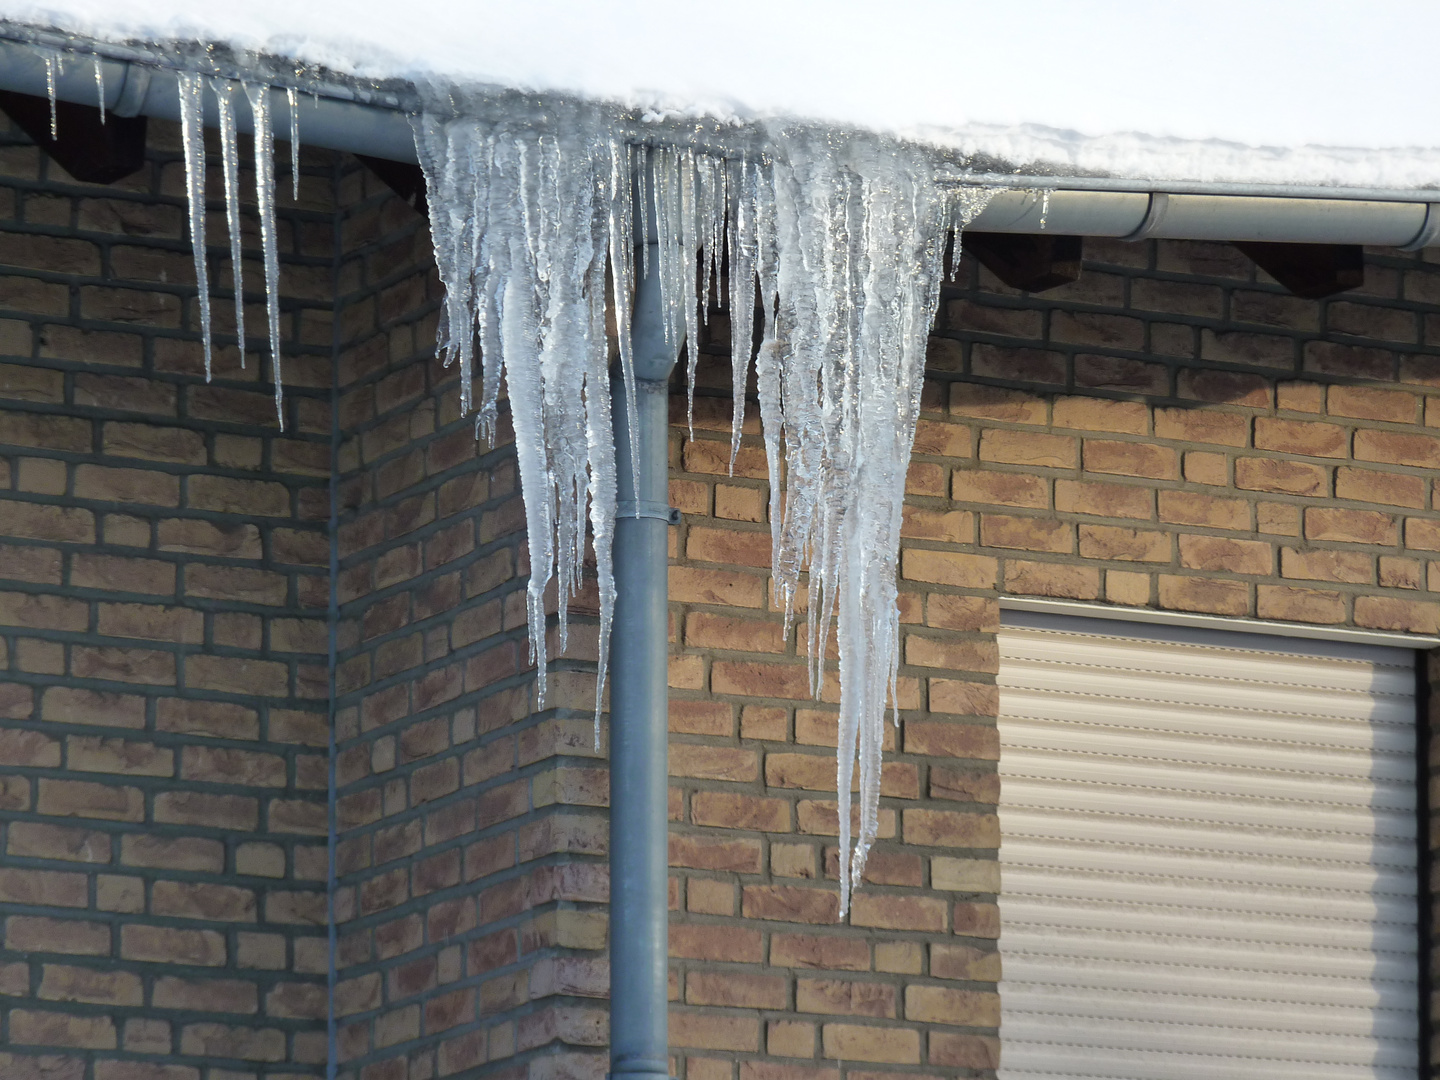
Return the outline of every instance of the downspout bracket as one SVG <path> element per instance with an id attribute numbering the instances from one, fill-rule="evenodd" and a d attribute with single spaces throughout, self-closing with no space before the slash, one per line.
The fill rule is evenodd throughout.
<path id="1" fill-rule="evenodd" d="M 678 526 L 681 522 L 681 511 L 664 503 L 648 500 L 622 500 L 617 503 L 617 518 L 652 518 L 662 520 L 673 526 Z"/>

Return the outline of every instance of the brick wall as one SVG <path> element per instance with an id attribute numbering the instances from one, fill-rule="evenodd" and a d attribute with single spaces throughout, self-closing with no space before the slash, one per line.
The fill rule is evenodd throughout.
<path id="1" fill-rule="evenodd" d="M 553 661 L 548 709 L 536 712 L 524 638 L 525 537 L 511 448 L 476 445 L 452 377 L 431 359 L 437 287 L 423 223 L 352 162 L 312 153 L 300 204 L 282 212 L 289 425 L 276 433 L 264 366 L 221 348 L 214 383 L 203 383 L 174 128 L 155 124 L 148 170 L 109 189 L 72 183 L 12 132 L 0 140 L 0 814 L 0 1073 L 51 1080 L 234 1080 L 315 1074 L 325 1060 L 328 740 L 337 739 L 337 1069 L 348 1080 L 421 1080 L 452 1076 L 596 1077 L 605 1070 L 606 771 L 590 740 L 594 598 L 582 599 L 569 655 Z M 786 635 L 770 589 L 765 467 L 753 416 L 734 478 L 726 475 L 729 406 L 724 313 L 712 312 L 693 441 L 674 413 L 672 499 L 686 514 L 672 544 L 672 1042 L 684 1080 L 853 1080 L 990 1075 L 997 1050 L 995 641 L 1002 593 L 1430 633 L 1436 631 L 1440 524 L 1431 475 L 1440 458 L 1440 264 L 1372 251 L 1366 288 L 1321 303 L 1291 299 L 1226 245 L 1089 243 L 1081 282 L 1034 298 L 1004 288 L 967 260 L 942 304 L 910 482 L 902 570 L 901 726 L 888 737 L 880 841 L 848 922 L 836 924 L 835 688 L 811 702 L 793 632 Z M 222 223 L 212 214 L 212 283 L 226 285 Z M 228 301 L 215 298 L 216 326 L 225 341 Z"/>
<path id="2" fill-rule="evenodd" d="M 1371 251 L 1365 288 L 1322 303 L 1292 299 L 1225 244 L 1089 242 L 1082 280 L 1033 298 L 1006 288 L 967 258 L 941 306 L 909 483 L 902 560 L 901 726 L 886 751 L 880 840 L 848 923 L 835 924 L 834 684 L 819 704 L 807 699 L 803 651 L 784 630 L 769 587 L 764 456 L 754 424 L 730 478 L 725 323 L 719 318 L 705 379 L 717 396 L 701 402 L 693 442 L 676 426 L 671 499 L 686 512 L 672 569 L 672 864 L 678 877 L 671 933 L 677 974 L 671 1036 L 689 1080 L 968 1075 L 994 1067 L 997 1042 L 996 634 L 1000 595 L 1046 596 L 1175 610 L 1424 633 L 1437 631 L 1440 525 L 1433 470 L 1440 461 L 1440 267 L 1421 257 Z"/>
<path id="3" fill-rule="evenodd" d="M 547 710 L 536 712 L 525 628 L 526 550 L 513 447 L 477 444 L 473 418 L 460 416 L 458 380 L 432 360 L 438 286 L 424 223 L 380 191 L 347 217 L 345 277 L 355 289 L 341 299 L 346 338 L 340 357 L 339 662 L 337 668 L 339 981 L 336 992 L 342 1076 L 370 1080 L 422 1080 L 490 1069 L 499 1076 L 556 1076 L 603 1071 L 604 1013 L 586 1000 L 605 995 L 605 825 L 606 774 L 594 766 L 592 721 L 594 626 L 575 625 L 568 658 L 552 663 Z"/>
<path id="4" fill-rule="evenodd" d="M 277 434 L 267 373 L 254 350 L 241 370 L 227 300 L 215 302 L 219 348 L 214 382 L 204 382 L 176 128 L 154 122 L 145 170 L 107 189 L 74 182 L 13 131 L 0 132 L 0 813 L 0 1074 L 18 1080 L 193 1080 L 312 1075 L 323 1070 L 326 966 L 326 631 L 330 431 L 329 402 L 330 156 L 311 154 L 298 207 L 286 199 L 280 229 L 286 288 L 287 434 Z M 229 280 L 218 234 L 211 280 Z"/>

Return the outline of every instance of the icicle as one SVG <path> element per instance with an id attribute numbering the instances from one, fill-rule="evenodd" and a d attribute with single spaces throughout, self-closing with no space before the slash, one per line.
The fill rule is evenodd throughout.
<path id="1" fill-rule="evenodd" d="M 210 381 L 212 366 L 211 325 L 205 226 L 205 177 L 206 165 L 203 138 L 203 83 L 199 75 L 182 71 L 177 77 L 191 237 L 197 284 L 206 382 Z"/>
<path id="2" fill-rule="evenodd" d="M 616 484 L 603 318 L 607 255 L 617 311 L 622 380 L 633 385 L 629 310 L 638 272 L 659 275 L 665 340 L 676 352 L 686 344 L 692 401 L 700 316 L 727 256 L 733 368 L 732 463 L 739 448 L 749 367 L 754 363 L 768 467 L 775 582 L 788 626 L 806 573 L 806 632 L 812 689 L 820 694 L 833 627 L 840 690 L 838 784 L 842 914 L 877 834 L 882 737 L 887 705 L 894 705 L 899 661 L 898 560 L 905 477 L 918 417 L 928 332 L 938 304 L 946 241 L 982 209 L 991 192 L 941 188 L 932 158 L 919 149 L 876 139 L 840 140 L 806 130 L 773 132 L 770 154 L 726 161 L 684 145 L 629 148 L 599 109 L 558 104 L 540 119 L 530 110 L 495 120 L 418 118 L 415 143 L 426 178 L 437 263 L 446 294 L 437 339 L 445 362 L 459 364 L 464 406 L 470 408 L 472 365 L 480 366 L 479 424 L 492 424 L 502 373 L 508 390 L 531 555 L 527 618 L 540 703 L 544 702 L 547 660 L 544 599 L 551 579 L 557 585 L 560 646 L 567 643 L 569 599 L 582 584 L 587 520 L 594 539 L 601 610 L 597 713 L 606 678 L 614 589 L 611 555 Z M 858 828 L 851 823 L 851 785 L 858 772 Z M 757 286 L 761 303 L 760 348 L 753 351 Z"/>
<path id="3" fill-rule="evenodd" d="M 1039 223 L 1039 230 L 1043 232 L 1046 228 L 1052 190 L 1050 189 L 1043 189 L 1041 193 L 1041 213 Z"/>
<path id="4" fill-rule="evenodd" d="M 273 136 L 269 106 L 270 87 L 246 83 L 244 88 L 251 107 L 254 121 L 254 156 L 257 202 L 260 224 L 275 402 L 280 429 L 284 431 L 283 394 L 280 342 L 279 294 L 279 265 L 275 210 Z"/>
<path id="5" fill-rule="evenodd" d="M 239 212 L 239 159 L 233 95 L 234 85 L 229 79 L 215 79 L 210 83 L 217 102 L 226 216 L 229 237 L 235 312 L 235 329 L 241 369 L 245 368 L 245 349 L 242 236 Z"/>
<path id="6" fill-rule="evenodd" d="M 289 124 L 292 178 L 292 197 L 295 202 L 299 201 L 300 155 L 300 140 L 298 126 L 298 104 L 296 90 L 292 87 L 287 87 L 286 92 L 289 111 Z"/>
<path id="7" fill-rule="evenodd" d="M 57 78 L 61 68 L 61 59 L 58 53 L 47 51 L 44 55 L 47 89 L 50 111 L 50 132 L 52 140 L 58 138 L 58 119 Z"/>
<path id="8" fill-rule="evenodd" d="M 106 121 L 106 104 L 103 67 L 101 57 L 97 54 L 93 57 L 94 75 L 97 93 L 100 123 L 104 125 Z"/>
<path id="9" fill-rule="evenodd" d="M 634 191 L 645 191 L 644 177 L 636 177 L 636 156 L 632 147 L 612 140 L 610 146 L 611 163 L 609 225 L 609 251 L 622 381 L 625 391 L 633 491 L 639 489 L 639 427 L 631 327 L 631 318 L 635 284 L 634 245 L 631 239 L 636 236 Z M 642 200 L 640 207 L 642 245 L 645 230 L 646 206 Z M 598 699 L 597 695 L 597 737 L 598 741 Z M 648 255 L 641 256 L 648 266 Z"/>
<path id="10" fill-rule="evenodd" d="M 582 106 L 565 106 L 539 128 L 530 115 L 488 124 L 462 118 L 445 122 L 422 116 L 416 124 L 417 151 L 426 175 L 437 264 L 447 291 L 438 345 L 447 362 L 459 364 L 463 387 L 470 376 L 475 336 L 481 339 L 481 416 L 494 415 L 502 370 L 508 391 L 530 545 L 531 577 L 527 589 L 527 620 L 540 705 L 546 694 L 545 592 L 552 577 L 557 585 L 560 648 L 568 644 L 568 601 L 583 583 L 587 519 L 594 541 L 600 602 L 600 667 L 597 702 L 606 677 L 614 596 L 612 543 L 616 490 L 607 347 L 604 333 L 606 260 L 616 228 L 631 229 L 629 212 L 616 200 L 629 198 L 628 174 L 619 196 L 618 145 Z M 634 273 L 624 256 L 616 256 L 615 293 L 628 299 Z"/>

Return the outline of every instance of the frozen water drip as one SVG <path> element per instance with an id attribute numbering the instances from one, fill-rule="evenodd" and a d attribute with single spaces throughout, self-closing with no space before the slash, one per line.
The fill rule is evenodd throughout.
<path id="1" fill-rule="evenodd" d="M 883 721 L 894 696 L 899 662 L 897 568 L 904 485 L 918 415 L 927 337 L 938 303 L 946 242 L 982 209 L 992 192 L 941 185 L 928 152 L 876 138 L 839 141 L 805 129 L 774 131 L 766 156 L 720 157 L 689 146 L 630 147 L 600 108 L 555 106 L 538 125 L 534 114 L 492 120 L 426 115 L 416 120 L 417 149 L 426 175 L 437 261 L 446 291 L 439 341 L 442 356 L 460 367 L 463 401 L 493 431 L 501 373 L 508 387 L 533 564 L 527 599 L 531 652 L 543 704 L 546 660 L 544 596 L 556 579 L 561 649 L 567 640 L 568 598 L 582 585 L 586 517 L 593 535 L 600 599 L 600 655 L 596 714 L 606 675 L 614 591 L 609 550 L 616 492 L 604 334 L 604 272 L 609 259 L 626 385 L 633 382 L 628 327 L 639 246 L 641 274 L 657 259 L 667 346 L 675 351 L 699 339 L 700 311 L 728 254 L 735 402 L 731 449 L 738 452 L 747 376 L 753 359 L 770 474 L 774 573 L 789 624 L 801 584 L 809 584 L 805 639 L 814 694 L 821 693 L 832 626 L 839 653 L 840 738 L 837 765 L 843 915 L 877 833 Z M 858 833 L 851 826 L 851 779 L 859 769 Z M 758 286 L 763 341 L 752 359 Z M 686 349 L 692 402 L 696 349 Z M 632 176 L 642 212 L 631 213 Z M 474 402 L 470 385 L 478 373 L 482 392 Z"/>

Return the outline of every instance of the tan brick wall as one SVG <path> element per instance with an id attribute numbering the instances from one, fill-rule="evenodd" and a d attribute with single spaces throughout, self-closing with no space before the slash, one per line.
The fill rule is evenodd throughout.
<path id="1" fill-rule="evenodd" d="M 312 1075 L 325 1068 L 328 514 L 332 159 L 311 154 L 299 207 L 285 197 L 280 233 L 284 263 L 288 433 L 280 437 L 257 351 L 241 371 L 233 343 L 218 350 L 214 382 L 204 382 L 176 128 L 154 122 L 147 168 L 107 189 L 74 182 L 12 132 L 0 132 L 0 781 L 0 1075 L 19 1080 L 197 1080 Z M 215 300 L 217 333 L 234 335 L 229 300 Z M 216 246 L 211 280 L 227 282 L 230 267 Z M 248 326 L 263 327 L 263 309 L 253 309 Z"/>
<path id="2" fill-rule="evenodd" d="M 603 1045 L 603 1011 L 576 1001 L 605 995 L 604 868 L 606 773 L 595 768 L 588 704 L 593 698 L 594 628 L 576 626 L 569 659 L 554 663 L 547 711 L 534 712 L 532 668 L 526 656 L 524 519 L 512 447 L 478 445 L 472 418 L 460 416 L 458 380 L 433 361 L 437 284 L 427 234 L 420 219 L 383 195 L 346 227 L 354 242 L 344 272 L 357 291 L 344 298 L 347 339 L 340 357 L 340 602 L 337 716 L 339 820 L 337 918 L 339 924 L 338 1043 L 342 1077 L 400 1080 L 460 1074 L 553 1075 L 596 1071 L 597 1053 L 578 1065 L 566 1044 Z"/>
<path id="3" fill-rule="evenodd" d="M 941 307 L 909 483 L 902 560 L 901 728 L 887 748 L 880 840 L 848 923 L 835 924 L 834 683 L 820 703 L 807 700 L 803 651 L 785 634 L 768 581 L 765 463 L 753 419 L 734 477 L 727 476 L 729 413 L 724 317 L 718 319 L 704 378 L 716 396 L 699 402 L 694 441 L 675 426 L 671 499 L 685 511 L 672 566 L 672 864 L 675 868 L 673 1043 L 688 1080 L 753 1080 L 773 1076 L 967 1075 L 993 1067 L 997 1029 L 996 633 L 1001 595 L 1045 596 L 1173 610 L 1435 634 L 1440 526 L 1433 468 L 1440 463 L 1440 267 L 1422 257 L 1370 252 L 1366 288 L 1323 303 L 1291 299 L 1224 244 L 1088 242 L 1086 272 L 1078 283 L 1033 298 L 1006 288 L 966 258 Z"/>

